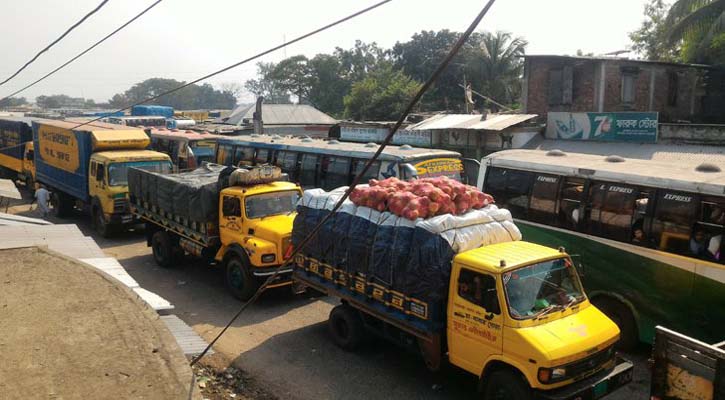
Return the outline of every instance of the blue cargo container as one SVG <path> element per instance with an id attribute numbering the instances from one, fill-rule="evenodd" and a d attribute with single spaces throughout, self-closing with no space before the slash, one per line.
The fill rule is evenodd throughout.
<path id="1" fill-rule="evenodd" d="M 162 116 L 168 118 L 172 118 L 174 114 L 174 110 L 173 107 L 166 106 L 150 105 L 138 105 L 132 107 L 131 114 L 133 116 Z"/>
<path id="2" fill-rule="evenodd" d="M 20 173 L 22 169 L 22 160 L 24 155 L 26 144 L 32 140 L 31 119 L 20 117 L 5 117 L 0 120 L 0 166 Z"/>

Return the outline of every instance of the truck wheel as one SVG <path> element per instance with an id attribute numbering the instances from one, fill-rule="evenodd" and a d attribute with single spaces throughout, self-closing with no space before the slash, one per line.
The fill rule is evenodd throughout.
<path id="1" fill-rule="evenodd" d="M 160 266 L 164 268 L 169 268 L 173 266 L 174 262 L 174 250 L 167 232 L 163 231 L 158 231 L 153 234 L 151 241 L 152 252 L 155 262 Z"/>
<path id="2" fill-rule="evenodd" d="M 65 194 L 58 192 L 53 192 L 51 196 L 52 213 L 56 217 L 60 218 L 64 218 L 68 216 L 72 208 L 72 200 L 67 198 Z"/>
<path id="3" fill-rule="evenodd" d="M 93 206 L 92 218 L 93 226 L 97 233 L 103 237 L 107 238 L 111 236 L 113 232 L 113 228 L 106 220 L 103 212 L 100 206 Z"/>
<path id="4" fill-rule="evenodd" d="M 628 307 L 618 301 L 605 297 L 597 297 L 592 302 L 596 307 L 610 318 L 620 329 L 620 338 L 616 345 L 616 349 L 627 351 L 631 350 L 638 344 L 639 340 L 638 331 L 634 317 Z"/>
<path id="5" fill-rule="evenodd" d="M 484 396 L 484 400 L 528 400 L 532 399 L 532 394 L 530 389 L 522 378 L 516 375 L 512 372 L 506 369 L 493 372 L 487 380 Z"/>
<path id="6" fill-rule="evenodd" d="M 361 318 L 357 310 L 348 305 L 343 304 L 334 307 L 330 313 L 328 321 L 328 328 L 333 340 L 337 346 L 348 351 L 353 351 L 361 345 L 364 339 L 365 329 Z"/>
<path id="7" fill-rule="evenodd" d="M 226 268 L 225 281 L 228 289 L 235 298 L 243 301 L 247 301 L 254 295 L 258 288 L 258 285 L 250 270 L 249 262 L 243 261 L 238 257 L 233 255 L 226 263 Z"/>

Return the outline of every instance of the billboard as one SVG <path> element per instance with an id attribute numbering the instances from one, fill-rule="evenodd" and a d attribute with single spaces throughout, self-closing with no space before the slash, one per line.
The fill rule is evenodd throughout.
<path id="1" fill-rule="evenodd" d="M 596 141 L 653 143 L 657 141 L 658 125 L 658 112 L 611 112 L 605 113 L 583 112 L 579 113 L 561 112 L 550 112 L 547 119 L 546 138 L 551 139 L 586 140 Z"/>
<path id="2" fill-rule="evenodd" d="M 359 142 L 365 143 L 372 142 L 379 143 L 383 141 L 390 131 L 387 127 L 362 127 L 340 126 L 340 139 L 344 141 Z M 423 147 L 431 147 L 431 135 L 430 131 L 418 130 L 414 131 L 401 129 L 396 132 L 391 144 L 398 145 L 408 144 L 412 146 Z"/>

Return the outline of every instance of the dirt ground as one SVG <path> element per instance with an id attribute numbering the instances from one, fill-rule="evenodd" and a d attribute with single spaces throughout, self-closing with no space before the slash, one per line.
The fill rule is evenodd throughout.
<path id="1" fill-rule="evenodd" d="M 233 367 L 251 377 L 261 389 L 280 399 L 437 399 L 477 399 L 475 378 L 455 368 L 449 368 L 438 374 L 429 373 L 418 356 L 407 353 L 386 342 L 375 341 L 360 352 L 350 353 L 337 348 L 329 339 L 325 323 L 330 311 L 337 302 L 334 298 L 314 298 L 291 295 L 288 290 L 277 289 L 266 293 L 240 317 L 217 343 L 214 349 L 232 362 Z M 221 270 L 193 260 L 187 260 L 170 269 L 160 268 L 155 264 L 141 232 L 127 232 L 110 239 L 103 239 L 93 232 L 86 216 L 79 215 L 65 220 L 50 219 L 56 223 L 76 223 L 87 234 L 94 237 L 105 253 L 116 258 L 141 286 L 166 298 L 176 306 L 174 312 L 209 342 L 238 310 L 241 304 L 225 291 Z M 635 374 L 633 383 L 609 396 L 607 400 L 649 399 L 649 372 L 646 361 L 650 350 L 644 347 L 626 356 L 635 362 Z M 10 210 L 28 216 L 38 216 L 27 212 L 27 204 Z M 252 393 L 241 393 L 249 398 L 260 399 Z"/>
<path id="2" fill-rule="evenodd" d="M 155 313 L 129 290 L 94 269 L 57 254 L 34 248 L 0 250 L 0 355 L 0 399 L 98 399 L 102 398 L 125 399 L 188 399 L 192 382 L 192 373 L 176 342 Z"/>

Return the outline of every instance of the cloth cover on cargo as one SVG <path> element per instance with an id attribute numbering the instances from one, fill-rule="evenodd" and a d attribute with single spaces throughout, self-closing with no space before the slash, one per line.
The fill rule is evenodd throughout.
<path id="1" fill-rule="evenodd" d="M 224 170 L 230 168 L 213 164 L 206 164 L 192 171 L 174 174 L 162 174 L 151 172 L 136 168 L 130 169 L 128 173 L 129 189 L 130 194 L 140 200 L 158 207 L 162 210 L 190 220 L 196 222 L 216 222 L 218 218 L 218 194 L 223 187 L 218 181 Z"/>
<path id="2" fill-rule="evenodd" d="M 0 119 L 0 153 L 14 158 L 20 160 L 22 159 L 26 143 L 32 141 L 32 129 L 29 123 L 22 120 Z"/>
<path id="3" fill-rule="evenodd" d="M 522 235 L 513 222 L 510 212 L 492 205 L 457 216 L 449 214 L 413 221 L 395 215 L 389 212 L 379 212 L 367 207 L 358 207 L 348 200 L 324 225 L 302 252 L 306 255 L 350 274 L 363 274 L 367 281 L 404 294 L 427 303 L 434 323 L 442 323 L 453 256 L 459 253 L 489 244 L 520 240 Z M 294 246 L 298 245 L 331 210 L 347 188 L 340 188 L 329 192 L 314 188 L 305 192 L 298 204 L 292 239 Z"/>

